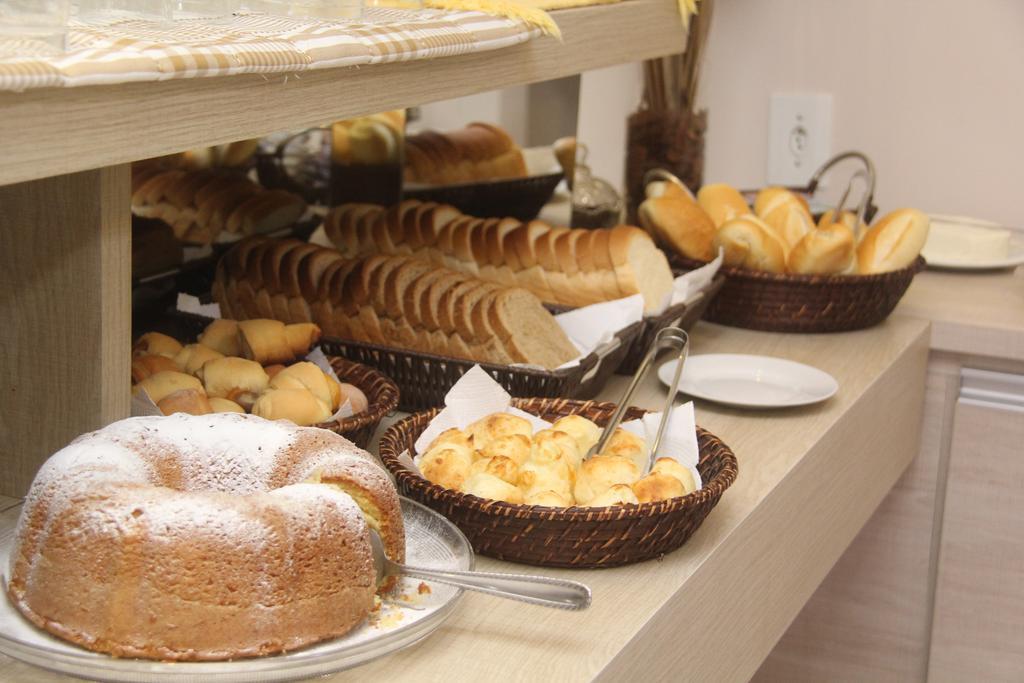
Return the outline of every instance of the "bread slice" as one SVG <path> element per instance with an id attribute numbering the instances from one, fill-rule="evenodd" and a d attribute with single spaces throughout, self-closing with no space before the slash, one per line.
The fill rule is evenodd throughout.
<path id="1" fill-rule="evenodd" d="M 554 245 L 555 254 L 560 268 L 565 275 L 567 286 L 564 296 L 567 305 L 574 306 L 584 305 L 586 299 L 580 292 L 585 286 L 584 279 L 576 252 L 576 245 L 585 231 L 576 229 L 561 233 L 556 237 Z"/>
<path id="2" fill-rule="evenodd" d="M 319 290 L 321 278 L 328 265 L 333 262 L 343 258 L 340 252 L 330 249 L 319 249 L 308 256 L 300 262 L 298 269 L 298 280 L 300 289 L 307 302 L 315 300 Z"/>
<path id="3" fill-rule="evenodd" d="M 539 265 L 543 268 L 544 275 L 551 292 L 554 303 L 568 305 L 572 297 L 568 293 L 570 289 L 570 284 L 567 276 L 562 268 L 556 253 L 555 243 L 559 237 L 570 232 L 570 229 L 562 227 L 552 227 L 549 231 L 540 235 L 535 242 L 535 249 Z"/>
<path id="4" fill-rule="evenodd" d="M 528 291 L 520 288 L 509 288 L 501 291 L 494 298 L 490 311 L 490 321 L 496 335 L 502 340 L 510 355 L 524 362 L 552 369 L 576 357 L 578 352 L 552 316 L 543 306 L 538 298 Z"/>
<path id="5" fill-rule="evenodd" d="M 477 298 L 472 296 L 468 297 L 472 303 L 470 314 L 470 321 L 473 329 L 474 341 L 470 348 L 477 356 L 498 364 L 509 364 L 521 361 L 512 354 L 494 328 L 491 318 L 497 296 L 506 289 L 493 284 L 482 297 Z"/>
<path id="6" fill-rule="evenodd" d="M 622 296 L 638 293 L 643 295 L 645 313 L 651 313 L 661 309 L 672 289 L 673 279 L 671 271 L 664 253 L 656 247 L 650 236 L 641 229 L 634 226 L 618 226 L 610 231 L 609 253 L 614 263 L 614 270 Z"/>
<path id="7" fill-rule="evenodd" d="M 289 318 L 293 322 L 312 322 L 313 320 L 309 303 L 303 298 L 298 275 L 301 262 L 312 253 L 319 250 L 318 246 L 310 244 L 302 244 L 289 251 L 282 259 L 278 281 L 281 289 L 287 297 Z"/>
<path id="8" fill-rule="evenodd" d="M 322 330 L 324 334 L 343 338 L 347 336 L 343 319 L 341 319 L 340 324 L 335 322 L 332 294 L 338 280 L 340 271 L 347 266 L 351 266 L 352 261 L 338 260 L 331 263 L 324 272 L 321 278 L 320 286 L 316 298 L 308 303 L 312 319 Z"/>
<path id="9" fill-rule="evenodd" d="M 273 318 L 287 322 L 291 322 L 287 295 L 282 285 L 281 274 L 284 259 L 289 252 L 304 245 L 302 241 L 286 239 L 272 243 L 270 247 L 264 250 L 261 262 L 263 283 L 269 294 Z"/>
<path id="10" fill-rule="evenodd" d="M 468 218 L 465 220 L 461 220 L 452 227 L 452 250 L 451 254 L 453 258 L 451 264 L 453 269 L 477 275 L 479 271 L 478 265 L 474 257 L 474 252 L 472 246 L 472 236 L 480 222 L 480 219 Z"/>
<path id="11" fill-rule="evenodd" d="M 500 286 L 486 281 L 474 280 L 470 288 L 466 288 L 454 299 L 453 314 L 454 329 L 469 343 L 484 343 L 493 335 L 489 325 L 483 323 L 475 324 L 473 317 L 473 311 L 479 301 L 487 295 L 500 290 Z"/>
<path id="12" fill-rule="evenodd" d="M 411 260 L 402 256 L 392 256 L 382 263 L 371 276 L 370 283 L 370 290 L 371 298 L 368 306 L 373 309 L 380 326 L 381 336 L 383 340 L 393 339 L 395 335 L 395 326 L 394 317 L 388 313 L 387 298 L 387 283 L 392 273 Z"/>
<path id="13" fill-rule="evenodd" d="M 535 245 L 536 240 L 543 234 L 551 230 L 551 226 L 540 221 L 532 221 L 527 224 L 510 232 L 508 236 L 511 245 L 515 252 L 517 260 L 521 267 L 516 273 L 516 279 L 520 286 L 527 288 L 544 301 L 551 302 L 556 302 L 548 284 L 546 276 L 537 257 Z"/>

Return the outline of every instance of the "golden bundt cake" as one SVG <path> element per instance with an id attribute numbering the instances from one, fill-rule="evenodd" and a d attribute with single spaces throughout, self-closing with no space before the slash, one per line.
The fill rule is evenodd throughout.
<path id="1" fill-rule="evenodd" d="M 392 483 L 370 455 L 332 432 L 241 414 L 220 414 L 130 418 L 82 436 L 50 458 L 36 476 L 22 510 L 8 576 L 8 597 L 36 626 L 89 649 L 118 656 L 176 660 L 214 660 L 265 655 L 290 650 L 344 634 L 362 621 L 372 609 L 377 588 L 367 526 L 378 528 L 392 559 L 403 561 L 405 542 L 399 499 Z"/>

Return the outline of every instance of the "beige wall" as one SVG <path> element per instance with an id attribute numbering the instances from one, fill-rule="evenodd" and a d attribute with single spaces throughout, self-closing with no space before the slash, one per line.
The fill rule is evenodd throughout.
<path id="1" fill-rule="evenodd" d="M 829 92 L 833 94 L 832 151 L 857 147 L 873 158 L 879 174 L 878 203 L 883 210 L 909 204 L 931 212 L 973 215 L 1013 225 L 1024 225 L 1024 175 L 1019 171 L 1024 153 L 1024 2 L 1013 0 L 759 0 L 717 0 L 704 74 L 702 101 L 709 108 L 710 122 L 706 150 L 706 181 L 726 181 L 749 188 L 765 183 L 769 95 L 774 92 Z"/>

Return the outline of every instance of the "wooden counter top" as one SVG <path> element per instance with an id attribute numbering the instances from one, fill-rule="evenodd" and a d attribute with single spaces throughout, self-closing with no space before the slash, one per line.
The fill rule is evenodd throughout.
<path id="1" fill-rule="evenodd" d="M 469 593 L 441 629 L 414 647 L 326 680 L 451 681 L 638 679 L 747 680 L 917 452 L 928 345 L 928 323 L 896 315 L 877 328 L 841 335 L 774 335 L 701 324 L 695 330 L 693 352 L 731 352 L 776 355 L 816 365 L 837 377 L 841 388 L 836 397 L 818 406 L 777 411 L 746 412 L 697 403 L 697 422 L 722 438 L 738 454 L 739 478 L 686 546 L 660 560 L 609 570 L 546 570 L 479 558 L 478 568 L 565 576 L 584 581 L 593 588 L 594 606 L 583 614 L 556 611 Z M 0 656 L 0 679 L 7 681 L 56 681 L 65 679 Z M 664 389 L 651 377 L 635 403 L 646 408 L 659 408 Z M 601 397 L 617 399 L 628 378 L 614 378 Z"/>
<path id="2" fill-rule="evenodd" d="M 902 314 L 923 318 L 932 321 L 931 348 L 938 351 L 991 357 L 1014 361 L 1024 361 L 1024 267 L 1013 271 L 969 272 L 928 271 L 918 274 L 896 310 Z"/>

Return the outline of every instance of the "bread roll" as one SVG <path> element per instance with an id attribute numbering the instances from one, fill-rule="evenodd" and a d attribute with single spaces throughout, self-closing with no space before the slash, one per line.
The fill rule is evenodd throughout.
<path id="1" fill-rule="evenodd" d="M 781 187 L 769 187 L 760 191 L 755 201 L 755 212 L 785 245 L 787 252 L 798 244 L 815 226 L 812 216 L 804 203 L 800 201 L 797 195 Z"/>
<path id="2" fill-rule="evenodd" d="M 602 507 L 626 504 L 637 504 L 640 502 L 633 490 L 629 485 L 623 484 L 616 484 L 606 490 L 592 499 L 587 505 L 590 507 Z"/>
<path id="3" fill-rule="evenodd" d="M 180 389 L 169 394 L 156 404 L 164 415 L 171 415 L 177 413 L 186 413 L 192 415 L 203 415 L 214 412 L 210 403 L 202 389 Z"/>
<path id="4" fill-rule="evenodd" d="M 786 250 L 780 239 L 759 219 L 752 215 L 731 219 L 720 227 L 715 238 L 715 248 L 724 248 L 724 261 L 725 265 L 754 270 L 761 270 L 776 273 L 784 273 L 786 266 Z"/>
<path id="5" fill-rule="evenodd" d="M 136 383 L 141 381 L 157 373 L 167 371 L 178 372 L 181 368 L 173 359 L 160 355 L 151 354 L 132 358 L 131 369 L 132 381 Z"/>
<path id="6" fill-rule="evenodd" d="M 849 210 L 841 212 L 840 222 L 852 231 L 856 238 L 868 228 L 862 220 L 858 220 L 855 214 Z M 829 209 L 823 213 L 818 222 L 818 228 L 824 228 L 829 227 L 833 221 L 834 209 Z"/>
<path id="7" fill-rule="evenodd" d="M 628 458 L 635 464 L 639 472 L 645 471 L 647 467 L 648 455 L 648 448 L 644 439 L 620 427 L 615 430 L 605 447 L 602 455 L 616 455 Z"/>
<path id="8" fill-rule="evenodd" d="M 622 484 L 631 485 L 640 477 L 641 471 L 631 459 L 617 455 L 596 455 L 583 462 L 577 474 L 574 495 L 577 503 L 586 505 L 599 495 L 616 484 Z"/>
<path id="9" fill-rule="evenodd" d="M 505 435 L 492 440 L 482 448 L 476 451 L 476 455 L 481 458 L 500 457 L 507 457 L 520 466 L 530 459 L 532 448 L 531 438 L 521 433 L 514 433 Z"/>
<path id="10" fill-rule="evenodd" d="M 280 371 L 270 380 L 269 385 L 271 389 L 289 388 L 303 388 L 311 392 L 315 397 L 331 407 L 333 400 L 329 383 L 333 383 L 318 366 L 311 362 L 306 361 L 293 364 Z"/>
<path id="11" fill-rule="evenodd" d="M 702 187 L 697 193 L 697 202 L 706 212 L 717 229 L 731 219 L 751 213 L 751 209 L 738 191 L 734 188 L 726 184 L 710 184 Z"/>
<path id="12" fill-rule="evenodd" d="M 340 383 L 339 387 L 341 391 L 340 395 L 341 403 L 345 403 L 345 399 L 349 401 L 353 414 L 358 414 L 364 412 L 368 409 L 368 400 L 363 391 L 354 385 L 347 383 Z"/>
<path id="13" fill-rule="evenodd" d="M 285 332 L 288 344 L 292 351 L 295 357 L 300 358 L 305 357 L 316 343 L 320 340 L 322 333 L 320 327 L 314 323 L 307 322 L 289 324 L 285 326 Z"/>
<path id="14" fill-rule="evenodd" d="M 517 463 L 509 457 L 499 456 L 484 458 L 479 458 L 472 463 L 470 469 L 470 475 L 480 472 L 484 472 L 497 477 L 513 485 L 517 485 L 519 477 L 519 467 Z"/>
<path id="15" fill-rule="evenodd" d="M 269 386 L 269 378 L 261 365 L 255 361 L 234 357 L 225 357 L 210 361 L 204 364 L 197 374 L 201 380 L 208 396 L 226 398 L 237 403 L 247 410 L 251 409 L 256 400 Z"/>
<path id="16" fill-rule="evenodd" d="M 598 441 L 602 433 L 602 429 L 592 421 L 580 415 L 569 415 L 556 420 L 552 425 L 552 429 L 564 432 L 573 437 L 582 456 L 585 457 L 589 451 Z"/>
<path id="17" fill-rule="evenodd" d="M 583 455 L 580 451 L 575 439 L 565 432 L 551 428 L 537 431 L 532 438 L 533 446 L 530 458 L 534 461 L 540 463 L 546 463 L 564 459 L 574 473 L 582 461 Z"/>
<path id="18" fill-rule="evenodd" d="M 189 374 L 195 375 L 205 362 L 223 357 L 223 355 L 217 351 L 200 343 L 185 345 L 175 358 L 175 361 L 182 370 Z"/>
<path id="19" fill-rule="evenodd" d="M 235 413 L 245 413 L 245 409 L 235 402 L 225 398 L 217 397 L 207 398 L 213 412 L 218 413 L 228 412 Z"/>
<path id="20" fill-rule="evenodd" d="M 703 261 L 710 261 L 714 256 L 714 249 L 713 245 L 716 226 L 705 210 L 688 198 L 675 196 L 647 199 L 639 206 L 638 215 L 642 226 L 658 239 L 661 243 L 669 245 L 679 254 L 687 258 Z"/>
<path id="21" fill-rule="evenodd" d="M 271 420 L 287 419 L 300 426 L 310 426 L 325 422 L 331 415 L 329 405 L 319 399 L 306 389 L 302 388 L 279 388 L 268 390 L 261 394 L 252 407 L 252 414 Z"/>
<path id="22" fill-rule="evenodd" d="M 443 487 L 455 490 L 461 490 L 465 481 L 469 476 L 472 459 L 471 452 L 467 448 L 449 441 L 426 452 L 420 460 L 418 467 L 423 476 L 428 480 Z"/>
<path id="23" fill-rule="evenodd" d="M 533 505 L 562 508 L 571 506 L 572 502 L 554 491 L 547 490 L 545 491 L 536 491 L 528 495 L 524 496 L 523 503 L 527 505 Z"/>
<path id="24" fill-rule="evenodd" d="M 638 500 L 642 503 L 655 502 L 683 496 L 686 492 L 682 483 L 676 477 L 660 472 L 653 472 L 633 483 L 632 488 Z"/>
<path id="25" fill-rule="evenodd" d="M 262 365 L 277 363 L 289 363 L 295 360 L 295 354 L 288 340 L 284 323 L 276 320 L 268 319 L 253 319 L 239 322 L 238 326 L 241 354 L 245 358 L 256 361 Z"/>
<path id="26" fill-rule="evenodd" d="M 167 335 L 156 332 L 150 332 L 142 335 L 133 345 L 132 350 L 132 356 L 158 355 L 173 359 L 181 349 L 182 345 L 175 339 Z"/>
<path id="27" fill-rule="evenodd" d="M 823 228 L 814 228 L 793 248 L 787 259 L 787 270 L 792 273 L 807 274 L 837 274 L 853 272 L 856 267 L 855 238 L 850 229 L 841 223 L 833 223 Z"/>
<path id="28" fill-rule="evenodd" d="M 917 209 L 899 209 L 888 214 L 875 223 L 864 235 L 857 249 L 858 270 L 862 274 L 867 274 L 894 271 L 910 266 L 917 258 L 927 238 L 929 226 L 929 217 Z"/>
<path id="29" fill-rule="evenodd" d="M 469 476 L 463 484 L 462 492 L 468 494 L 477 496 L 484 499 L 500 501 L 516 504 L 521 504 L 525 501 L 522 491 L 517 487 L 494 475 L 483 472 L 478 472 Z"/>
<path id="30" fill-rule="evenodd" d="M 427 451 L 432 450 L 444 444 L 455 444 L 465 448 L 471 451 L 473 450 L 473 444 L 470 435 L 463 431 L 457 428 L 449 428 L 436 437 L 428 446 Z"/>
<path id="31" fill-rule="evenodd" d="M 651 471 L 653 473 L 658 473 L 667 474 L 678 479 L 683 486 L 685 494 L 691 493 L 697 489 L 696 483 L 691 471 L 676 460 L 672 458 L 663 457 L 657 459 L 654 464 Z"/>
<path id="32" fill-rule="evenodd" d="M 202 391 L 203 387 L 199 380 L 192 376 L 178 371 L 162 371 L 148 377 L 137 384 L 133 389 L 133 395 L 143 391 L 153 402 L 157 404 L 170 394 L 180 390 L 187 389 Z"/>
<path id="33" fill-rule="evenodd" d="M 696 198 L 688 187 L 675 182 L 660 180 L 647 183 L 645 190 L 645 194 L 647 198 L 675 198 L 686 199 L 695 204 L 697 203 Z"/>
<path id="34" fill-rule="evenodd" d="M 198 342 L 217 351 L 225 356 L 241 356 L 238 334 L 238 321 L 227 319 L 218 319 L 211 322 L 199 337 Z"/>
<path id="35" fill-rule="evenodd" d="M 522 434 L 528 438 L 532 436 L 532 427 L 529 421 L 522 417 L 506 413 L 495 413 L 484 417 L 468 425 L 466 430 L 472 438 L 474 447 L 478 449 L 484 449 L 493 441 L 501 437 L 513 434 Z"/>
<path id="36" fill-rule="evenodd" d="M 526 496 L 532 496 L 540 492 L 552 491 L 567 500 L 573 500 L 571 473 L 567 463 L 561 460 L 546 464 L 539 463 L 529 460 L 520 467 L 519 484 Z"/>

